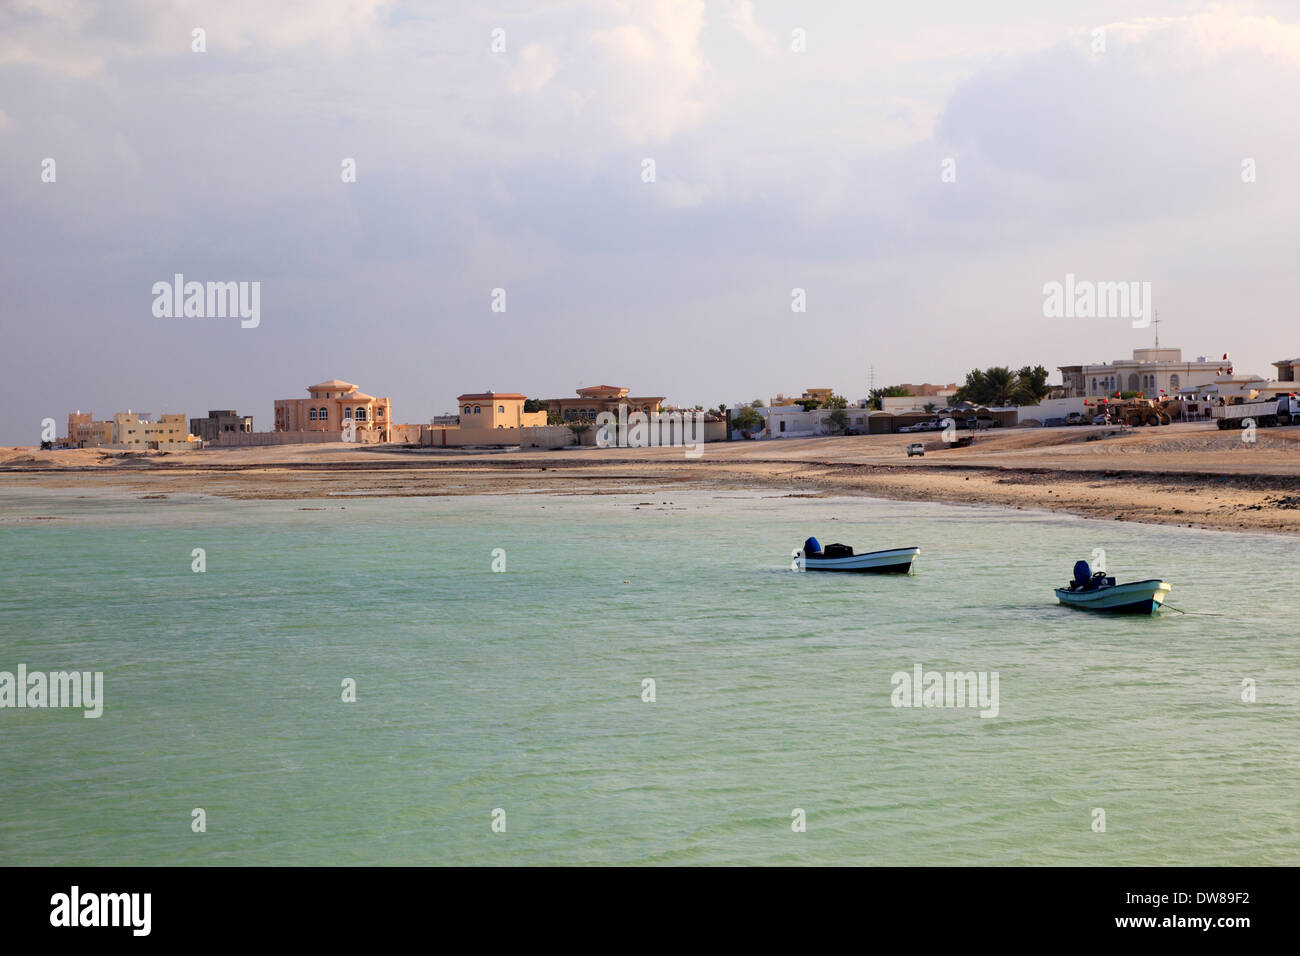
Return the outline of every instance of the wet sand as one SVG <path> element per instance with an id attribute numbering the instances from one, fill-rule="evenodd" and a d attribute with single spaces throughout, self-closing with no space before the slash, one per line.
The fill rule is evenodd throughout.
<path id="1" fill-rule="evenodd" d="M 41 451 L 28 448 L 0 448 L 0 493 L 11 488 L 75 488 L 134 493 L 142 497 L 190 493 L 249 499 L 273 499 L 537 493 L 602 494 L 673 488 L 767 490 L 774 494 L 849 495 L 1043 509 L 1097 518 L 1211 528 L 1300 534 L 1300 427 L 1260 429 L 1253 444 L 1242 441 L 1242 432 L 1220 432 L 1211 424 L 1182 424 L 1121 433 L 1112 428 L 1000 429 L 979 436 L 973 447 L 940 449 L 930 433 L 707 444 L 699 459 L 686 459 L 681 448 L 626 449 L 498 450 L 411 449 L 343 444 L 301 445 L 138 454 L 99 449 Z M 927 455 L 908 459 L 905 449 L 909 441 L 926 441 Z"/>

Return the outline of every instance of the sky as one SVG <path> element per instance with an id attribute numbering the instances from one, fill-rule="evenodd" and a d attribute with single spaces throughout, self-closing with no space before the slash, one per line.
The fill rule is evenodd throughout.
<path id="1" fill-rule="evenodd" d="M 418 423 L 454 411 L 457 394 L 491 389 L 560 398 L 585 385 L 612 384 L 688 406 L 730 404 L 826 386 L 856 400 L 873 384 L 960 382 L 976 366 L 1064 365 L 1116 360 L 1154 341 L 1127 318 L 1045 318 L 1044 285 L 1066 279 L 1150 282 L 1162 346 L 1182 347 L 1185 358 L 1230 353 L 1236 370 L 1273 376 L 1272 361 L 1300 355 L 1295 306 L 1300 298 L 1300 4 L 1293 2 L 847 2 L 732 0 L 387 3 L 379 0 L 224 0 L 217 2 L 10 0 L 0 5 L 0 337 L 0 444 L 34 444 L 46 417 L 63 433 L 68 413 L 241 411 L 269 431 L 274 399 L 305 397 L 307 385 L 337 377 L 392 400 L 395 420 Z M 156 316 L 154 286 L 180 273 L 190 282 L 260 282 L 260 319 Z"/>

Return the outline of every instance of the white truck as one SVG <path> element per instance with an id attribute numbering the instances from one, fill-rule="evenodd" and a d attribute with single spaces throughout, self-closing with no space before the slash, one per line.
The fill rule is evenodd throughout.
<path id="1" fill-rule="evenodd" d="M 1211 412 L 1212 417 L 1221 431 L 1231 428 L 1244 428 L 1247 420 L 1252 420 L 1257 427 L 1270 427 L 1282 424 L 1300 424 L 1300 398 L 1292 394 L 1269 399 L 1235 404 L 1213 406 Z"/>

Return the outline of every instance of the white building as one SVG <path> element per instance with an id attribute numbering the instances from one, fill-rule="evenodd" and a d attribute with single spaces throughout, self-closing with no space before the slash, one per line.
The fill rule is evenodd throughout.
<path id="1" fill-rule="evenodd" d="M 1195 361 L 1184 361 L 1180 349 L 1152 347 L 1133 350 L 1132 359 L 1103 363 L 1058 367 L 1062 374 L 1065 397 L 1097 398 L 1110 396 L 1117 392 L 1141 392 L 1146 398 L 1157 398 L 1163 393 L 1172 397 L 1185 389 L 1200 390 L 1228 372 L 1232 365 L 1228 357 L 1198 356 Z"/>
<path id="2" fill-rule="evenodd" d="M 823 424 L 825 419 L 834 410 L 829 408 L 818 408 L 807 412 L 800 405 L 763 406 L 753 409 L 764 421 L 763 430 L 750 434 L 754 438 L 803 438 L 825 436 L 832 433 Z M 871 413 L 869 409 L 858 407 L 849 407 L 844 410 L 849 428 L 859 434 L 867 434 L 867 418 Z M 738 405 L 732 408 L 732 418 L 742 408 L 747 406 Z M 744 437 L 733 429 L 733 439 Z"/>

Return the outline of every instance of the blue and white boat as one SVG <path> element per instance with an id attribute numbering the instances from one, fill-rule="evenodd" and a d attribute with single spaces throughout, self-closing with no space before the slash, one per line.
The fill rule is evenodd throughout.
<path id="1" fill-rule="evenodd" d="M 804 571 L 833 571 L 867 573 L 911 573 L 913 560 L 920 551 L 919 547 L 906 547 L 854 554 L 853 549 L 845 545 L 831 544 L 823 550 L 816 538 L 808 538 L 802 551 L 796 552 L 796 564 L 801 563 Z"/>
<path id="2" fill-rule="evenodd" d="M 1074 579 L 1067 587 L 1054 589 L 1060 604 L 1080 609 L 1118 613 L 1153 614 L 1158 611 L 1172 587 L 1168 582 L 1158 579 L 1121 583 L 1101 572 L 1093 573 L 1087 561 L 1078 561 L 1074 568 Z"/>

